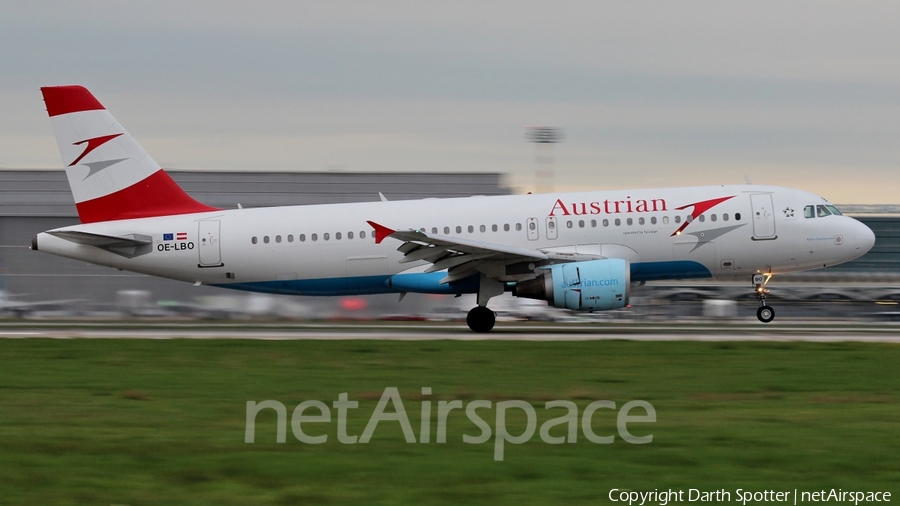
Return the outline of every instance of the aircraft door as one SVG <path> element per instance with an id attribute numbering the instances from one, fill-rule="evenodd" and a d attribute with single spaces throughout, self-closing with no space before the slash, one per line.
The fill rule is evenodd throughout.
<path id="1" fill-rule="evenodd" d="M 199 235 L 198 240 L 199 262 L 199 267 L 215 267 L 224 265 L 221 260 L 221 254 L 219 236 L 220 238 L 220 226 L 221 222 L 218 220 L 203 220 L 199 222 Z"/>
<path id="2" fill-rule="evenodd" d="M 547 238 L 553 240 L 557 239 L 558 235 L 557 224 L 557 217 L 548 217 L 546 219 L 546 223 L 547 231 L 546 229 Z"/>
<path id="3" fill-rule="evenodd" d="M 750 194 L 751 200 L 754 240 L 772 240 L 777 238 L 775 227 L 775 218 L 771 194 L 768 193 L 764 194 Z"/>
<path id="4" fill-rule="evenodd" d="M 533 241 L 539 239 L 538 220 L 535 218 L 528 218 L 526 222 L 527 235 L 528 239 Z"/>

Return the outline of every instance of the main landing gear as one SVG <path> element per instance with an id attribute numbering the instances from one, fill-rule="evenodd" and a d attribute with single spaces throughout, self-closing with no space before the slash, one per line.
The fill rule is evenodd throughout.
<path id="1" fill-rule="evenodd" d="M 766 304 L 766 294 L 770 292 L 766 287 L 767 282 L 771 279 L 771 275 L 767 274 L 754 274 L 752 280 L 752 281 L 755 286 L 755 293 L 757 298 L 760 302 L 760 306 L 757 311 L 757 317 L 761 322 L 766 323 L 773 321 L 775 314 L 774 309 Z"/>
<path id="2" fill-rule="evenodd" d="M 486 333 L 491 331 L 495 324 L 495 312 L 484 306 L 476 306 L 468 312 L 466 320 L 469 327 L 472 331 L 479 333 Z"/>
<path id="3" fill-rule="evenodd" d="M 477 333 L 485 333 L 489 332 L 493 329 L 496 320 L 494 312 L 487 307 L 490 298 L 500 295 L 504 292 L 504 284 L 481 273 L 479 281 L 479 288 L 477 298 L 477 306 L 472 309 L 468 312 L 466 320 L 468 325 L 471 330 Z"/>

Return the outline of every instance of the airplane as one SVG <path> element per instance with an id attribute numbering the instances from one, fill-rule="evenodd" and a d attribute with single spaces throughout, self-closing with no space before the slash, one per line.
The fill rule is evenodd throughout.
<path id="1" fill-rule="evenodd" d="M 757 318 L 766 324 L 774 319 L 774 309 L 766 303 L 767 285 L 773 275 L 831 266 L 860 257 L 871 249 L 876 239 L 869 227 L 843 214 L 823 198 L 801 190 L 765 185 L 736 185 L 537 194 L 257 208 L 219 209 L 200 203 L 185 193 L 85 87 L 74 85 L 41 88 L 81 223 L 36 234 L 31 249 L 100 265 L 188 282 L 261 293 L 333 296 L 391 293 L 476 294 L 476 306 L 467 313 L 467 324 L 474 332 L 489 332 L 494 327 L 495 313 L 487 307 L 491 298 L 509 291 L 515 296 L 543 300 L 554 307 L 593 312 L 627 307 L 632 284 L 658 280 L 709 278 L 750 280 L 759 303 Z"/>

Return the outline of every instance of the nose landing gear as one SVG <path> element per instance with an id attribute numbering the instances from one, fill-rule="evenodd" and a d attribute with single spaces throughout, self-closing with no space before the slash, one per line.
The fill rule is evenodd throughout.
<path id="1" fill-rule="evenodd" d="M 760 306 L 757 311 L 757 318 L 763 323 L 768 323 L 774 320 L 775 314 L 774 309 L 766 304 L 766 294 L 770 293 L 766 286 L 766 285 L 771 278 L 771 274 L 754 274 L 752 280 L 752 281 L 755 286 L 755 293 L 757 298 L 760 302 Z"/>

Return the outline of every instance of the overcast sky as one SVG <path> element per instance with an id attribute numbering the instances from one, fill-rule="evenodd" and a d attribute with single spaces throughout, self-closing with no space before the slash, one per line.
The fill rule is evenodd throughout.
<path id="1" fill-rule="evenodd" d="M 487 171 L 508 173 L 520 192 L 535 187 L 535 149 L 524 140 L 525 124 L 563 126 L 566 140 L 554 148 L 556 189 L 589 189 L 742 183 L 746 174 L 753 182 L 805 188 L 838 203 L 900 204 L 900 2 L 764 2 L 681 1 L 677 2 L 459 2 L 249 2 L 209 1 L 79 2 L 0 2 L 0 168 L 58 168 L 61 163 L 38 87 L 76 83 L 87 86 L 159 163 L 167 167 L 210 170 Z"/>

